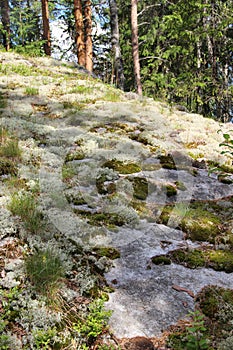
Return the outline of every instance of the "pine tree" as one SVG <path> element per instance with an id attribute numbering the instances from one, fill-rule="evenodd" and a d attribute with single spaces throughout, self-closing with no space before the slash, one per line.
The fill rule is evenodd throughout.
<path id="1" fill-rule="evenodd" d="M 3 37 L 3 45 L 7 52 L 10 48 L 10 13 L 9 4 L 8 0 L 1 0 L 1 5 L 0 3 L 1 11 L 1 17 L 3 29 L 2 31 Z"/>
<path id="2" fill-rule="evenodd" d="M 92 15 L 91 0 L 86 0 L 84 6 L 84 18 L 85 38 L 85 66 L 88 71 L 92 72 L 93 70 L 93 54 L 92 35 Z"/>
<path id="3" fill-rule="evenodd" d="M 84 26 L 82 8 L 82 4 L 81 0 L 74 0 L 74 14 L 75 20 L 76 38 L 77 56 L 79 65 L 85 67 L 86 63 L 86 54 L 85 47 L 84 30 Z"/>
<path id="4" fill-rule="evenodd" d="M 116 86 L 123 90 L 124 90 L 124 83 L 125 79 L 124 75 L 122 57 L 121 53 L 120 40 L 119 28 L 118 17 L 118 13 L 117 4 L 116 0 L 109 0 L 110 15 L 111 35 L 111 40 L 113 53 L 114 67 L 114 81 L 116 85 Z"/>
<path id="5" fill-rule="evenodd" d="M 43 31 L 44 49 L 46 55 L 51 56 L 51 45 L 50 34 L 49 17 L 49 13 L 48 0 L 41 0 L 42 8 L 42 13 Z"/>
<path id="6" fill-rule="evenodd" d="M 133 56 L 134 72 L 136 88 L 137 93 L 142 96 L 142 87 L 140 73 L 139 51 L 138 36 L 138 29 L 137 10 L 137 4 L 138 0 L 131 0 L 131 18 L 132 38 L 132 52 Z"/>

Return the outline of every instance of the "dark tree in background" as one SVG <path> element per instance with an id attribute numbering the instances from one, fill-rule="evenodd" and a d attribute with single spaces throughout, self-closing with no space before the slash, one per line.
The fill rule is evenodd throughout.
<path id="1" fill-rule="evenodd" d="M 139 52 L 138 33 L 138 21 L 137 6 L 138 0 L 131 0 L 131 19 L 132 39 L 132 52 L 133 56 L 134 74 L 135 78 L 136 90 L 139 95 L 142 95 L 142 88 L 140 72 Z"/>
<path id="2" fill-rule="evenodd" d="M 119 28 L 118 15 L 117 0 L 109 0 L 110 15 L 111 35 L 111 40 L 113 55 L 114 77 L 113 81 L 116 85 L 118 87 L 123 90 L 124 90 L 124 83 L 125 79 L 124 75 L 122 57 L 120 43 L 120 37 Z"/>
<path id="3" fill-rule="evenodd" d="M 0 1 L 1 11 L 2 31 L 3 41 L 3 45 L 7 52 L 10 48 L 10 15 L 9 4 L 8 0 L 2 0 Z"/>
<path id="4" fill-rule="evenodd" d="M 86 61 L 85 66 L 88 71 L 92 72 L 93 70 L 93 54 L 92 35 L 92 7 L 91 0 L 85 0 L 84 7 L 84 19 L 85 39 L 85 55 Z"/>
<path id="5" fill-rule="evenodd" d="M 49 56 L 51 56 L 51 44 L 50 35 L 49 16 L 49 11 L 48 0 L 41 0 L 42 8 L 42 15 L 43 31 L 44 49 L 45 54 Z"/>
<path id="6" fill-rule="evenodd" d="M 85 41 L 84 34 L 84 27 L 82 3 L 81 0 L 74 0 L 74 14 L 75 22 L 76 38 L 77 56 L 79 65 L 85 67 L 86 63 Z"/>

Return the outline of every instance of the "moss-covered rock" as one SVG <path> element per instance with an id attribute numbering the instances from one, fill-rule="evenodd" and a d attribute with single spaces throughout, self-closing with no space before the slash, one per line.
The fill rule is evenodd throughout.
<path id="1" fill-rule="evenodd" d="M 233 252 L 231 251 L 217 250 L 213 250 L 208 253 L 208 266 L 212 268 L 217 271 L 224 271 L 228 273 L 229 273 L 233 272 Z"/>
<path id="2" fill-rule="evenodd" d="M 167 255 L 173 262 L 177 263 L 189 268 L 205 267 L 212 268 L 217 271 L 224 271 L 228 273 L 233 272 L 233 251 L 228 251 L 208 249 L 202 250 L 204 249 L 178 249 L 171 252 Z"/>
<path id="3" fill-rule="evenodd" d="M 216 215 L 208 211 L 201 208 L 190 208 L 187 212 L 181 221 L 181 227 L 182 229 L 192 241 L 203 241 L 214 242 L 216 237 L 221 231 L 220 227 L 221 221 Z"/>
<path id="4" fill-rule="evenodd" d="M 126 162 L 114 159 L 113 159 L 105 162 L 102 167 L 104 168 L 104 167 L 112 169 L 116 171 L 121 174 L 130 174 L 137 173 L 141 171 L 141 167 L 137 164 L 132 162 Z"/>
<path id="5" fill-rule="evenodd" d="M 102 173 L 104 174 L 100 174 L 96 179 L 96 186 L 98 193 L 104 195 L 108 194 L 112 194 L 116 192 L 116 183 L 113 181 L 109 181 L 109 177 L 108 174 Z"/>
<path id="6" fill-rule="evenodd" d="M 232 327 L 231 323 L 233 319 L 233 290 L 231 289 L 223 288 L 218 286 L 208 285 L 201 290 L 196 296 L 195 300 L 201 310 L 205 315 L 211 319 L 214 319 L 221 323 L 221 327 L 224 328 Z"/>
<path id="7" fill-rule="evenodd" d="M 125 223 L 125 221 L 123 217 L 116 213 L 97 213 L 89 212 L 84 210 L 78 209 L 74 209 L 75 213 L 81 216 L 86 219 L 90 225 L 99 226 L 123 226 Z"/>
<path id="8" fill-rule="evenodd" d="M 169 253 L 169 256 L 173 262 L 180 264 L 184 266 L 192 269 L 205 266 L 206 262 L 205 255 L 204 257 L 203 251 L 196 249 L 192 250 L 186 249 L 179 249 L 173 251 Z"/>
<path id="9" fill-rule="evenodd" d="M 101 257 L 104 256 L 108 258 L 113 260 L 119 258 L 120 258 L 120 253 L 116 248 L 112 247 L 94 247 L 93 250 L 97 255 Z"/>
<path id="10" fill-rule="evenodd" d="M 166 184 L 168 185 L 163 186 L 163 188 L 166 192 L 167 197 L 172 197 L 176 195 L 177 195 L 177 191 L 176 186 L 171 184 Z"/>
<path id="11" fill-rule="evenodd" d="M 171 260 L 168 256 L 164 255 L 158 255 L 151 258 L 152 263 L 154 263 L 156 265 L 169 265 L 171 264 Z"/>
<path id="12" fill-rule="evenodd" d="M 68 153 L 65 158 L 65 162 L 67 162 L 77 160 L 81 160 L 85 158 L 85 155 L 83 151 L 81 150 L 76 150 L 76 151 Z"/>
<path id="13" fill-rule="evenodd" d="M 134 198 L 141 200 L 146 200 L 146 199 L 148 195 L 148 182 L 146 178 L 140 177 L 134 177 L 132 178 L 128 178 L 128 180 L 132 182 L 133 186 L 134 192 L 133 194 Z"/>
<path id="14" fill-rule="evenodd" d="M 162 167 L 163 168 L 173 170 L 177 170 L 175 162 L 171 154 L 167 154 L 169 155 L 160 155 L 159 157 L 160 163 Z"/>

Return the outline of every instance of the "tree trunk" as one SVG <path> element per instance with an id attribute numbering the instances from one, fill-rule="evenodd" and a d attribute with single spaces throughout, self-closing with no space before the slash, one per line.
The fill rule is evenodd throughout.
<path id="1" fill-rule="evenodd" d="M 84 38 L 84 27 L 82 11 L 82 5 L 81 0 L 74 0 L 74 14 L 75 20 L 76 38 L 77 56 L 79 65 L 85 67 L 86 63 L 85 45 Z"/>
<path id="2" fill-rule="evenodd" d="M 48 0 L 41 0 L 42 6 L 42 12 L 43 30 L 43 40 L 45 41 L 44 46 L 44 51 L 46 55 L 51 56 L 51 43 L 50 34 L 49 19 L 49 15 Z"/>
<path id="3" fill-rule="evenodd" d="M 10 18 L 9 1 L 7 0 L 1 0 L 1 13 L 3 28 L 4 31 L 3 36 L 3 44 L 7 52 L 10 48 Z"/>
<path id="4" fill-rule="evenodd" d="M 124 83 L 125 79 L 123 69 L 123 65 L 121 53 L 120 42 L 119 26 L 118 17 L 117 0 L 109 0 L 110 13 L 111 35 L 112 48 L 114 55 L 114 75 L 116 86 L 123 90 L 124 90 Z"/>
<path id="5" fill-rule="evenodd" d="M 85 45 L 86 53 L 85 51 L 86 57 L 86 63 L 85 65 L 87 70 L 91 72 L 93 71 L 93 54 L 92 35 L 92 17 L 91 0 L 87 0 L 85 1 L 84 12 L 84 17 L 85 37 Z"/>
<path id="6" fill-rule="evenodd" d="M 132 50 L 133 58 L 134 72 L 136 87 L 137 93 L 142 96 L 142 88 L 140 74 L 139 50 L 138 37 L 138 29 L 137 10 L 137 6 L 138 0 L 131 0 L 131 20 L 132 40 Z"/>

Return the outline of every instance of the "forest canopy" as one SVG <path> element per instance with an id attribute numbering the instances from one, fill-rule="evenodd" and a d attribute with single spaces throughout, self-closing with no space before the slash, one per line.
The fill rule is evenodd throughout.
<path id="1" fill-rule="evenodd" d="M 233 44 L 233 0 L 170 0 L 91 0 L 1 0 L 0 40 L 2 47 L 6 50 L 13 50 L 31 55 L 53 55 L 55 50 L 59 50 L 62 57 L 68 49 L 76 55 L 78 64 L 93 72 L 107 83 L 113 84 L 126 91 L 132 91 L 180 105 L 188 110 L 225 122 L 232 120 L 233 114 L 232 98 L 233 88 L 232 84 L 233 76 Z M 57 47 L 57 43 L 51 32 L 51 24 L 55 26 L 61 26 L 65 36 L 71 44 L 68 48 L 66 44 Z"/>

